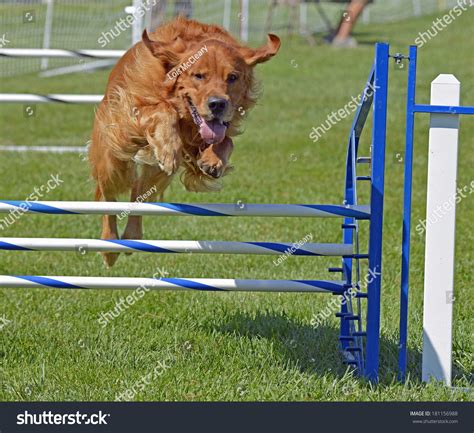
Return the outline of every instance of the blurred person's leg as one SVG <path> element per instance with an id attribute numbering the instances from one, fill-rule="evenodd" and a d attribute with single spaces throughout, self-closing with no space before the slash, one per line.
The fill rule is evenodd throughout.
<path id="1" fill-rule="evenodd" d="M 175 16 L 179 16 L 179 15 L 183 16 L 187 18 L 191 18 L 192 14 L 192 1 L 190 0 L 176 0 L 175 3 Z"/>
<path id="2" fill-rule="evenodd" d="M 369 3 L 369 0 L 351 0 L 342 16 L 341 20 L 332 41 L 333 46 L 342 47 L 352 47 L 357 46 L 357 42 L 351 35 L 353 29 L 359 17 L 368 3 Z"/>
<path id="3" fill-rule="evenodd" d="M 150 22 L 148 30 L 150 33 L 152 32 L 165 21 L 167 4 L 166 0 L 161 0 L 153 4 L 150 11 L 151 15 Z"/>

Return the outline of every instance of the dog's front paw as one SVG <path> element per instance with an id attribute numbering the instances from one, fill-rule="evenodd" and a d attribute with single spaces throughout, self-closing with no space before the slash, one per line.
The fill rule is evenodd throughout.
<path id="1" fill-rule="evenodd" d="M 224 174 L 226 166 L 220 159 L 212 160 L 209 158 L 202 158 L 197 161 L 198 168 L 204 173 L 214 178 L 220 178 Z"/>
<path id="2" fill-rule="evenodd" d="M 197 165 L 202 172 L 211 177 L 215 178 L 219 178 L 227 173 L 231 168 L 228 164 L 229 159 L 233 149 L 233 145 L 232 140 L 228 137 L 226 137 L 221 143 L 209 145 L 201 152 L 197 161 Z"/>

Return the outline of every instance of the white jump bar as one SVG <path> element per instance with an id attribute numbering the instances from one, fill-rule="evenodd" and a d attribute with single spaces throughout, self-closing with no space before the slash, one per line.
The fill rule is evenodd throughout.
<path id="1" fill-rule="evenodd" d="M 14 145 L 4 145 L 0 147 L 0 152 L 8 152 L 27 153 L 31 152 L 46 153 L 87 153 L 87 146 L 36 146 Z"/>
<path id="2" fill-rule="evenodd" d="M 98 103 L 103 99 L 103 95 L 85 94 L 86 95 L 72 94 L 48 94 L 44 95 L 38 94 L 3 93 L 2 93 L 0 95 L 0 103 L 62 103 L 83 104 Z"/>
<path id="3" fill-rule="evenodd" d="M 19 48 L 2 48 L 0 51 L 0 56 L 9 57 L 24 57 L 28 58 L 32 57 L 49 58 L 87 58 L 110 59 L 122 57 L 126 51 L 122 50 L 102 50 L 86 49 L 76 50 L 54 49 Z"/>

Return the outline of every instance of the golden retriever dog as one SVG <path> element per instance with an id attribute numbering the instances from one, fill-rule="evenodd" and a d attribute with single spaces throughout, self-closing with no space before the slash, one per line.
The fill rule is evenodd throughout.
<path id="1" fill-rule="evenodd" d="M 146 197 L 146 201 L 154 201 L 158 195 L 162 201 L 163 193 L 181 166 L 181 181 L 189 191 L 211 191 L 220 189 L 219 179 L 230 170 L 229 159 L 233 149 L 232 137 L 238 133 L 238 128 L 247 111 L 256 103 L 257 87 L 253 69 L 256 65 L 266 61 L 276 54 L 280 46 L 279 37 L 270 34 L 265 45 L 256 49 L 243 46 L 222 28 L 214 25 L 207 25 L 180 17 L 160 27 L 149 36 L 145 29 L 141 41 L 126 52 L 111 72 L 104 97 L 96 112 L 89 155 L 93 178 L 96 182 L 96 200 L 116 201 L 119 194 L 130 192 L 130 201 L 134 202 Z M 141 216 L 129 216 L 122 239 L 142 239 Z M 104 215 L 102 222 L 102 239 L 119 239 L 116 216 Z M 118 258 L 118 253 L 103 253 L 106 266 L 111 267 Z"/>

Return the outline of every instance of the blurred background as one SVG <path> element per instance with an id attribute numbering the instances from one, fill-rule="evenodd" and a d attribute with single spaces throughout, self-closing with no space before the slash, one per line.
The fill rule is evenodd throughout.
<path id="1" fill-rule="evenodd" d="M 309 44 L 319 42 L 321 38 L 335 31 L 348 1 L 342 0 L 133 0 L 0 0 L 0 28 L 6 35 L 10 48 L 43 48 L 92 49 L 105 48 L 97 41 L 100 34 L 113 28 L 118 21 L 126 19 L 127 15 L 134 14 L 134 22 L 108 41 L 106 49 L 126 49 L 140 39 L 143 28 L 152 30 L 165 20 L 180 14 L 208 23 L 220 24 L 243 41 L 258 42 L 264 40 L 266 32 L 273 31 L 281 35 L 305 38 Z M 359 19 L 362 24 L 396 22 L 411 17 L 418 17 L 444 11 L 457 5 L 457 0 L 377 0 L 364 8 Z M 55 73 L 45 71 L 78 63 L 78 60 L 50 59 L 0 59 L 0 73 L 2 77 L 41 70 L 47 77 Z M 107 66 L 111 62 L 95 60 L 88 68 Z M 82 61 L 79 70 L 87 69 Z M 144 13 L 136 13 L 140 7 Z M 74 68 L 65 71 L 78 71 Z"/>

